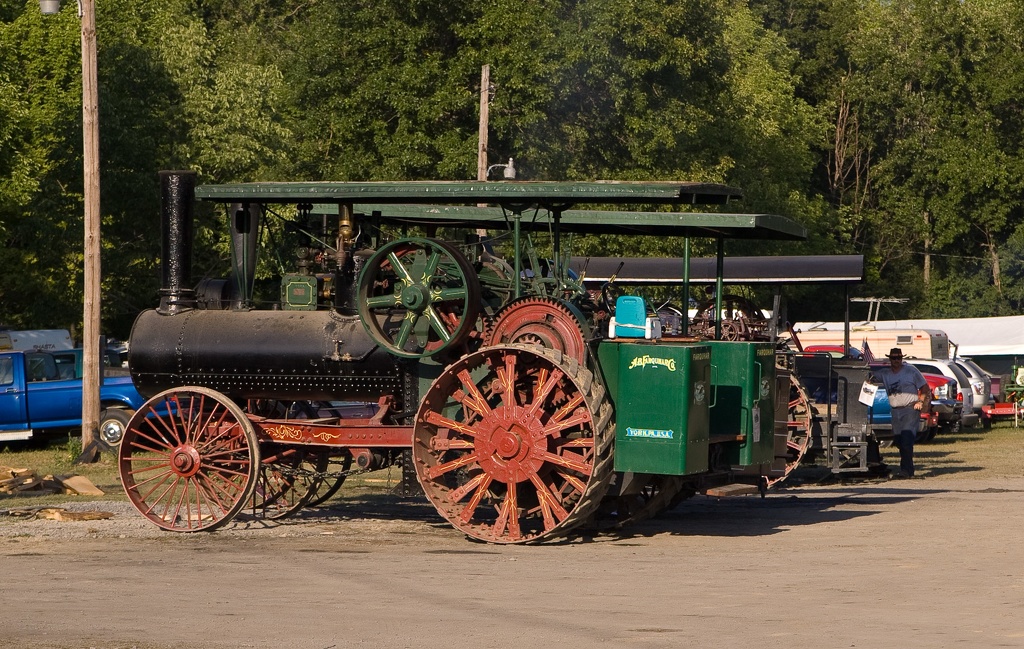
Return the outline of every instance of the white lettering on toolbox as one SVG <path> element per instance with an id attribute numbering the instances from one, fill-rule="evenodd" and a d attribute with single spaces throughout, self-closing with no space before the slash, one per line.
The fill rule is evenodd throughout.
<path id="1" fill-rule="evenodd" d="M 633 359 L 627 369 L 634 369 L 638 367 L 644 368 L 649 365 L 656 366 L 663 366 L 672 371 L 676 371 L 676 363 L 674 359 L 656 358 L 647 355 L 636 357 Z"/>
<path id="2" fill-rule="evenodd" d="M 663 439 L 674 439 L 674 430 L 643 429 L 639 428 L 626 428 L 626 437 L 637 437 Z"/>

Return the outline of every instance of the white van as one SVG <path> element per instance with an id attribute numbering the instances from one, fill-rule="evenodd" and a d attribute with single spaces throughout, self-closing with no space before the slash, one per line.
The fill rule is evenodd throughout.
<path id="1" fill-rule="evenodd" d="M 895 347 L 901 348 L 904 356 L 911 356 L 919 358 L 949 358 L 949 338 L 943 331 L 918 329 L 889 329 L 877 330 L 872 327 L 851 326 L 849 337 L 850 346 L 863 351 L 865 341 L 875 359 L 880 359 Z M 844 329 L 842 322 L 836 329 L 834 323 L 820 323 L 816 326 L 812 323 L 799 323 L 793 329 L 796 337 L 802 347 L 821 345 L 843 345 Z M 789 331 L 779 336 L 788 339 Z"/>
<path id="2" fill-rule="evenodd" d="M 69 331 L 65 329 L 53 329 L 51 330 L 28 330 L 18 331 L 10 330 L 0 331 L 0 351 L 52 351 L 73 349 L 74 345 Z"/>

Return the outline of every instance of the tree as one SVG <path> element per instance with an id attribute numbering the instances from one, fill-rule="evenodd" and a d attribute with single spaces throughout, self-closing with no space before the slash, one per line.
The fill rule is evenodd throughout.
<path id="1" fill-rule="evenodd" d="M 996 60 L 1020 60 L 1019 53 L 1007 52 L 1004 23 L 983 8 L 950 0 L 936 3 L 897 2 L 874 6 L 865 16 L 853 55 L 862 122 L 873 131 L 876 156 L 873 214 L 870 219 L 881 260 L 913 259 L 913 264 L 892 267 L 905 273 L 915 265 L 921 282 L 900 284 L 926 289 L 936 277 L 966 275 L 971 264 L 960 264 L 957 260 L 988 257 L 988 270 L 997 303 L 1001 293 L 998 242 L 1005 239 L 1015 205 L 1010 196 L 1020 177 L 1012 175 L 1014 153 L 1004 147 L 1020 137 L 1006 138 L 997 115 L 1001 108 L 992 101 L 993 78 L 979 72 Z"/>
<path id="2" fill-rule="evenodd" d="M 81 80 L 77 22 L 60 18 L 44 26 L 36 4 L 33 13 L 26 13 L 0 25 L 0 50 L 6 54 L 0 60 L 0 104 L 4 119 L 0 120 L 0 199 L 0 271 L 6 279 L 0 287 L 0 304 L 5 305 L 3 318 L 8 326 L 44 326 L 77 328 L 82 308 L 68 309 L 68 305 L 81 304 L 81 284 L 74 281 L 81 269 L 82 223 L 80 205 L 82 179 L 81 168 Z"/>
<path id="3" fill-rule="evenodd" d="M 103 331 L 124 337 L 138 312 L 156 301 L 159 232 L 157 170 L 186 167 L 200 171 L 207 182 L 259 178 L 284 161 L 290 134 L 280 123 L 282 75 L 276 67 L 246 60 L 243 52 L 222 52 L 193 2 L 140 3 L 112 0 L 98 5 L 103 252 Z M 20 277 L 0 288 L 2 302 L 18 306 L 6 310 L 10 326 L 78 328 L 80 312 L 82 255 L 81 82 L 78 22 L 71 9 L 44 20 L 34 3 L 0 28 L 0 89 L 4 96 L 0 134 L 0 234 L 6 244 L 0 254 L 0 268 L 6 277 Z M 207 228 L 201 228 L 199 249 L 226 256 L 214 247 Z"/>

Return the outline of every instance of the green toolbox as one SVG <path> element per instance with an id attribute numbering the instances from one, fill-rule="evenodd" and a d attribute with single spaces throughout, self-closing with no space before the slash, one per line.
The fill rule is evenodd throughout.
<path id="1" fill-rule="evenodd" d="M 615 376 L 610 377 L 609 388 L 616 407 L 616 432 L 614 464 L 615 471 L 672 475 L 695 474 L 708 469 L 710 349 L 703 345 L 685 345 L 605 342 L 601 344 L 600 356 L 614 362 L 603 366 L 615 368 Z"/>
<path id="2" fill-rule="evenodd" d="M 775 379 L 775 344 L 768 342 L 763 343 L 720 341 L 706 341 L 711 351 L 711 376 L 712 390 L 710 420 L 710 434 L 712 442 L 726 442 L 726 456 L 733 467 L 772 463 L 774 459 Z"/>

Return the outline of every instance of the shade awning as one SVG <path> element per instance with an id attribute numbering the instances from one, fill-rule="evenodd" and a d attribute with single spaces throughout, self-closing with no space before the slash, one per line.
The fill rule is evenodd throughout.
<path id="1" fill-rule="evenodd" d="M 559 226 L 562 232 L 586 234 L 609 234 L 639 236 L 675 236 L 741 238 L 781 240 L 804 240 L 807 235 L 806 229 L 795 221 L 784 216 L 768 214 L 741 214 L 702 212 L 661 212 L 606 210 L 565 210 L 557 213 Z M 389 223 L 443 227 L 462 227 L 492 229 L 507 229 L 510 225 L 510 213 L 498 207 L 471 207 L 465 206 L 357 204 L 352 207 L 357 213 L 376 216 Z M 526 231 L 550 231 L 554 229 L 556 213 L 550 210 L 541 209 L 524 212 L 519 219 L 520 227 Z M 315 205 L 313 213 L 329 213 L 337 209 L 337 205 Z"/>
<path id="2" fill-rule="evenodd" d="M 594 204 L 607 203 L 619 204 L 630 203 L 721 204 L 743 195 L 739 189 L 721 184 L 661 181 L 599 181 L 577 182 L 535 181 L 517 182 L 447 181 L 406 181 L 402 182 L 266 182 L 200 186 L 195 189 L 198 199 L 231 202 L 291 203 L 412 203 L 463 204 L 492 203 L 502 205 L 537 205 L 550 206 L 584 203 Z"/>
<path id="3" fill-rule="evenodd" d="M 862 255 L 823 255 L 813 256 L 726 257 L 723 261 L 723 283 L 730 284 L 801 283 L 858 283 L 864 280 L 864 259 Z M 570 263 L 570 269 L 580 275 L 585 270 L 585 281 L 599 283 L 608 282 L 614 273 L 617 284 L 654 285 L 673 285 L 683 283 L 684 263 L 683 258 L 658 258 L 576 257 Z M 691 258 L 690 263 L 690 283 L 709 283 L 717 281 L 717 266 L 715 258 Z"/>

